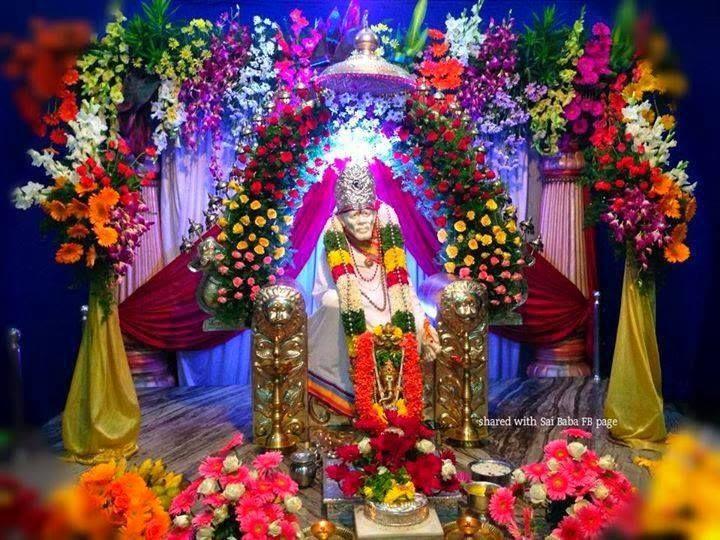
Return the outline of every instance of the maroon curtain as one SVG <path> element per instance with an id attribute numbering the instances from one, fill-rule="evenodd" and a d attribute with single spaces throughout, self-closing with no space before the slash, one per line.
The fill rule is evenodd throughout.
<path id="1" fill-rule="evenodd" d="M 120 326 L 124 334 L 135 340 L 152 347 L 164 350 L 181 350 L 204 349 L 223 343 L 234 336 L 237 332 L 203 331 L 202 326 L 208 315 L 200 309 L 195 294 L 202 275 L 189 270 L 188 265 L 196 254 L 194 250 L 188 253 L 182 253 L 135 291 L 119 305 Z M 219 228 L 213 228 L 206 234 L 214 236 L 219 232 Z"/>
<path id="2" fill-rule="evenodd" d="M 518 310 L 522 316 L 523 324 L 518 326 L 510 326 L 494 327 L 492 332 L 519 342 L 534 345 L 547 345 L 563 340 L 587 324 L 592 317 L 592 300 L 586 299 L 580 290 L 567 278 L 540 255 L 536 255 L 535 264 L 525 270 L 528 286 L 528 299 Z"/>

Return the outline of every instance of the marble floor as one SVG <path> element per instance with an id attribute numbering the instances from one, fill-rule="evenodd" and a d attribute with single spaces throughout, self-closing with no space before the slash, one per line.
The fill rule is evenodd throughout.
<path id="1" fill-rule="evenodd" d="M 602 402 L 607 382 L 597 383 L 588 378 L 559 378 L 555 379 L 515 379 L 493 384 L 490 391 L 490 418 L 510 419 L 510 426 L 490 427 L 490 438 L 483 448 L 457 451 L 459 463 L 464 467 L 473 459 L 486 456 L 503 458 L 517 465 L 539 459 L 546 442 L 560 435 L 565 422 L 590 418 L 593 426 L 585 428 L 594 433 L 593 447 L 599 454 L 610 453 L 614 455 L 621 469 L 635 485 L 641 486 L 647 481 L 647 472 L 632 462 L 638 452 L 612 442 L 608 437 L 607 429 L 596 423 L 602 416 Z M 162 458 L 170 469 L 192 478 L 201 459 L 221 446 L 235 431 L 242 431 L 249 440 L 251 419 L 250 387 L 180 387 L 138 391 L 143 415 L 138 454 L 132 458 L 133 462 L 149 458 Z M 302 517 L 309 523 L 320 515 L 322 501 L 318 481 L 313 487 L 303 490 L 304 508 Z M 43 431 L 53 454 L 60 455 L 62 450 L 59 416 L 44 426 Z M 82 467 L 75 464 L 63 464 L 66 474 L 81 472 Z M 249 456 L 257 450 L 250 443 L 244 448 Z"/>

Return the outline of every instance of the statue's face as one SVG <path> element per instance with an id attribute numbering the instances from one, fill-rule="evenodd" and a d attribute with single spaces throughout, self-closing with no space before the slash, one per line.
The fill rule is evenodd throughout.
<path id="1" fill-rule="evenodd" d="M 464 292 L 460 295 L 458 297 L 454 305 L 455 307 L 455 311 L 460 318 L 467 320 L 474 319 L 478 313 L 478 304 L 474 294 Z"/>
<path id="2" fill-rule="evenodd" d="M 283 324 L 290 320 L 293 312 L 293 306 L 291 300 L 286 298 L 276 298 L 269 301 L 265 306 L 265 314 L 268 321 L 272 324 Z"/>
<path id="3" fill-rule="evenodd" d="M 351 210 L 338 215 L 347 233 L 358 241 L 362 242 L 371 240 L 375 221 L 377 214 L 376 210 L 366 209 L 360 210 Z"/>

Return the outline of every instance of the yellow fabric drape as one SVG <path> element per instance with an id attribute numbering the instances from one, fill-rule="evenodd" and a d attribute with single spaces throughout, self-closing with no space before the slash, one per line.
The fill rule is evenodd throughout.
<path id="1" fill-rule="evenodd" d="M 97 295 L 90 294 L 88 318 L 84 331 L 70 389 L 62 419 L 62 436 L 68 459 L 89 464 L 127 457 L 137 451 L 137 440 L 140 423 L 140 410 L 122 338 L 116 305 L 105 319 Z"/>
<path id="2" fill-rule="evenodd" d="M 620 314 L 612 367 L 605 407 L 605 417 L 618 420 L 618 426 L 611 428 L 611 435 L 617 440 L 634 448 L 659 450 L 666 436 L 661 387 L 661 371 L 655 327 L 655 284 L 650 283 L 641 291 L 637 282 L 637 272 L 628 259 L 625 269 Z"/>

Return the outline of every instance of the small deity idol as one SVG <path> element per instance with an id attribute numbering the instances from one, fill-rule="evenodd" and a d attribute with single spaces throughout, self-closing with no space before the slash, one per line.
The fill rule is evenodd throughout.
<path id="1" fill-rule="evenodd" d="M 309 393 L 334 412 L 357 419 L 361 408 L 367 409 L 368 399 L 375 410 L 404 409 L 410 396 L 410 388 L 422 387 L 422 380 L 409 381 L 411 377 L 421 378 L 419 366 L 412 365 L 413 361 L 433 362 L 439 347 L 437 334 L 424 313 L 408 275 L 402 233 L 396 213 L 391 207 L 377 199 L 373 177 L 367 165 L 349 164 L 338 180 L 335 189 L 336 208 L 333 216 L 327 222 L 323 233 L 324 253 L 317 262 L 313 296 L 318 309 L 309 320 Z M 395 333 L 394 353 L 400 361 L 388 362 L 384 353 L 367 364 L 368 350 L 383 351 L 383 335 Z M 407 349 L 412 342 L 413 352 Z"/>

